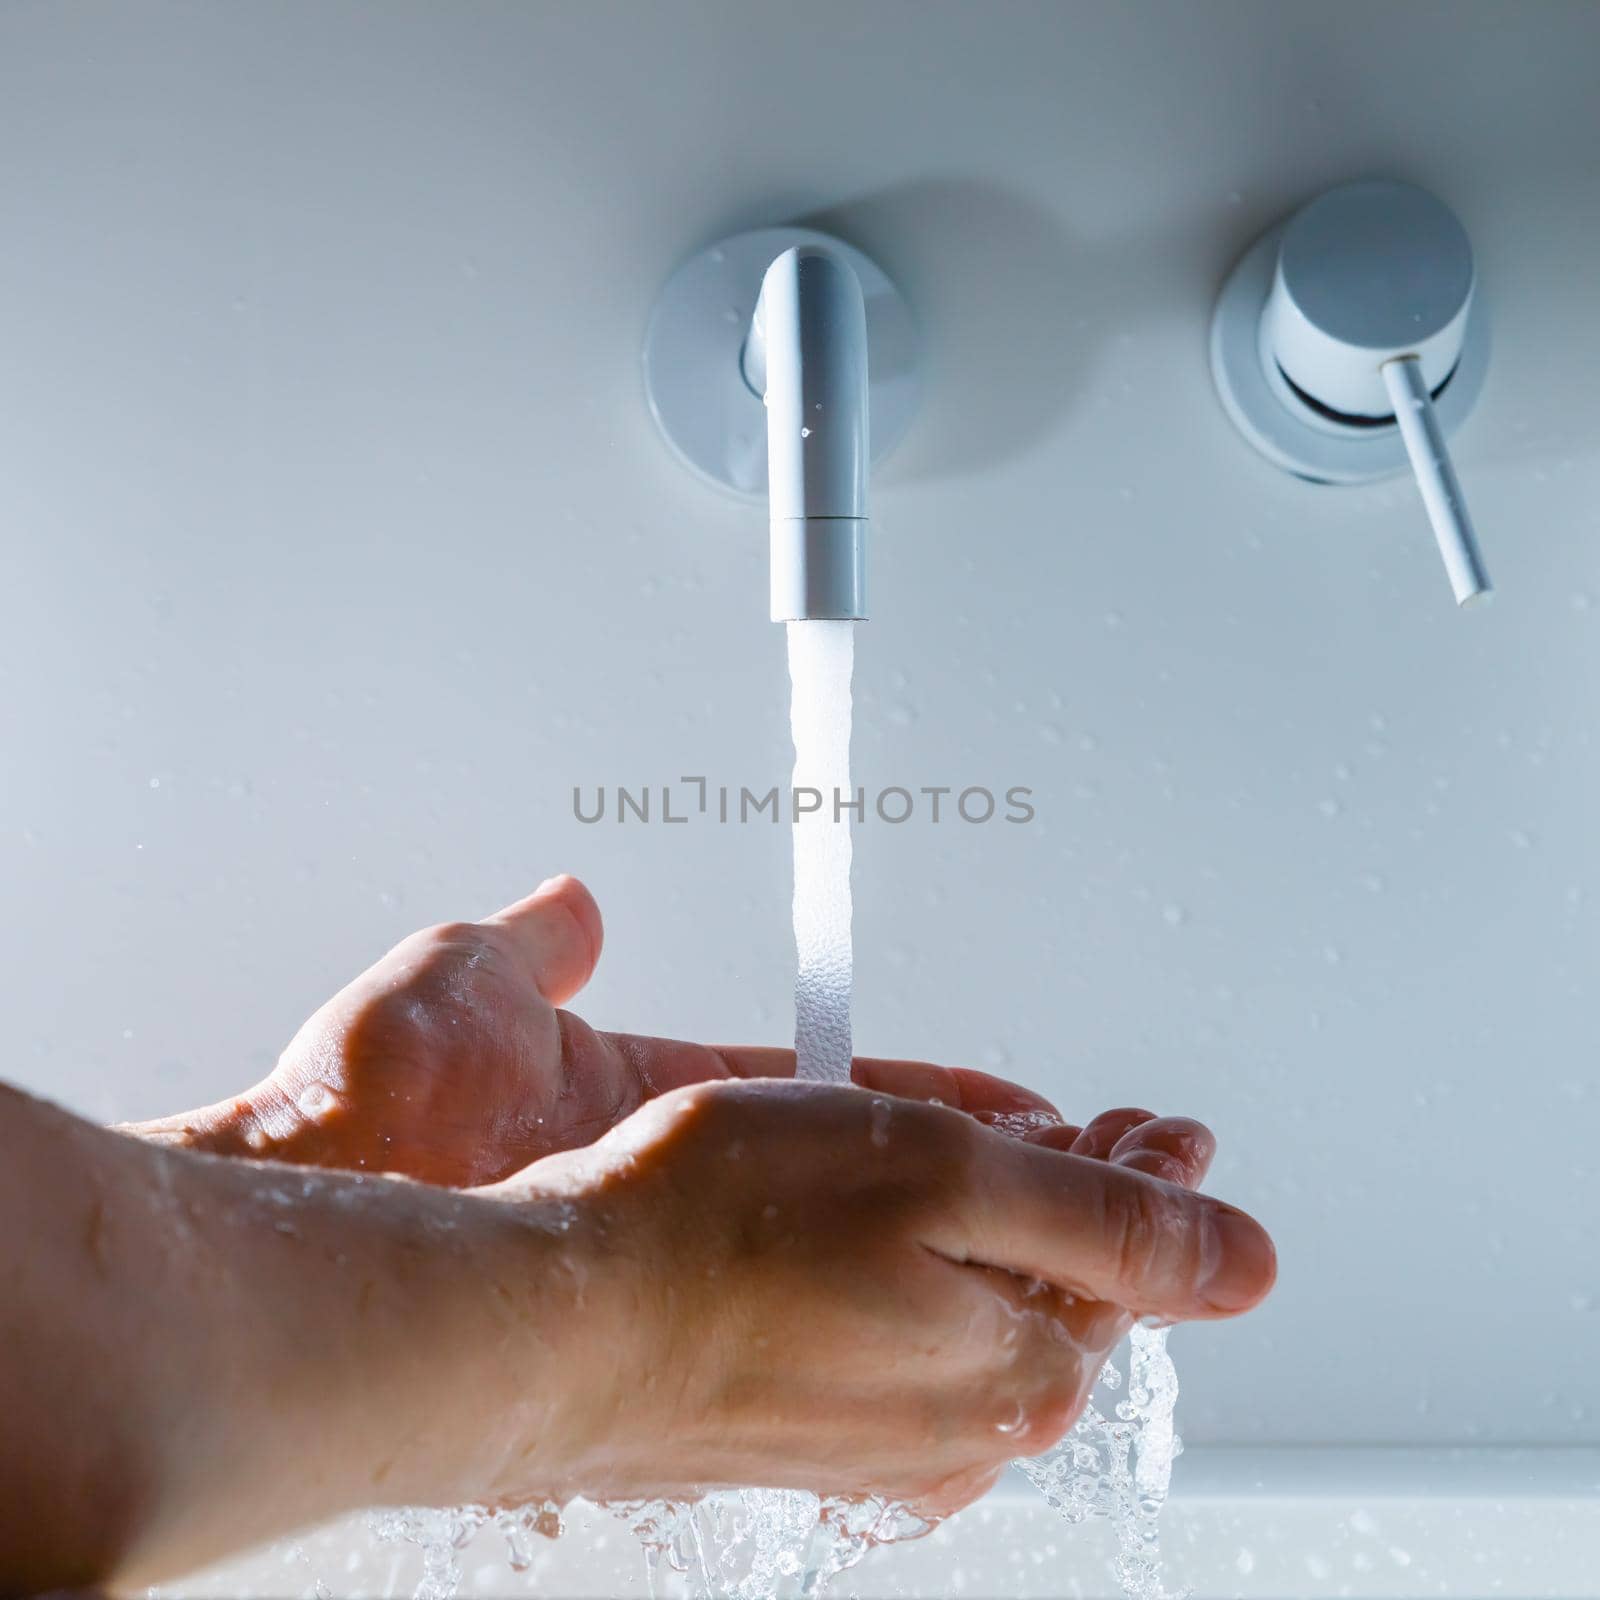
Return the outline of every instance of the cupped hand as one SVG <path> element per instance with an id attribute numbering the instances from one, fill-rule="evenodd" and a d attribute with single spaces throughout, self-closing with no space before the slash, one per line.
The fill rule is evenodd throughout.
<path id="1" fill-rule="evenodd" d="M 596 1030 L 561 1007 L 586 985 L 599 959 L 603 935 L 600 910 L 579 880 L 563 875 L 481 922 L 440 925 L 411 935 L 319 1009 L 300 1029 L 268 1077 L 242 1095 L 200 1110 L 130 1127 L 125 1131 L 217 1153 L 248 1155 L 313 1166 L 397 1173 L 437 1184 L 469 1186 L 494 1182 L 545 1155 L 590 1143 L 657 1093 L 711 1079 L 794 1076 L 793 1052 L 755 1047 L 718 1047 Z M 855 1062 L 856 1081 L 891 1092 L 936 1098 L 1017 1131 L 1060 1123 L 1046 1100 L 982 1073 L 863 1058 Z"/>
<path id="2" fill-rule="evenodd" d="M 1042 1138 L 1016 1139 L 941 1105 L 842 1085 L 718 1082 L 677 1090 L 652 1101 L 589 1148 L 552 1157 L 480 1194 L 546 1214 L 553 1195 L 570 1204 L 564 1244 L 584 1285 L 585 1313 L 606 1329 L 573 1375 L 571 1402 L 584 1421 L 563 1431 L 582 1440 L 556 1483 L 509 1470 L 471 1492 L 509 1501 L 552 1492 L 602 1498 L 691 1497 L 715 1486 L 761 1484 L 845 1495 L 882 1494 L 940 1516 L 979 1496 L 1010 1458 L 1042 1451 L 1069 1428 L 1132 1314 L 1178 1319 L 1226 1317 L 1250 1308 L 1270 1289 L 1276 1265 L 1268 1236 L 1244 1213 L 1192 1192 L 1213 1151 L 1209 1133 L 1192 1121 L 1121 1111 Z M 489 1454 L 515 1462 L 514 1438 Z"/>

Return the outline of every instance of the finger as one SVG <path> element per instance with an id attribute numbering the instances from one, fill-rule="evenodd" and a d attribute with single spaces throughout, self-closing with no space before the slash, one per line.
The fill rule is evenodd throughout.
<path id="1" fill-rule="evenodd" d="M 1034 1127 L 1059 1125 L 1062 1117 L 1053 1104 L 1034 1090 L 974 1069 L 948 1068 L 917 1061 L 859 1058 L 852 1062 L 852 1080 L 859 1086 L 899 1097 L 942 1104 L 968 1113 L 983 1121 L 997 1121 L 1004 1131 L 1021 1135 Z"/>
<path id="2" fill-rule="evenodd" d="M 482 925 L 503 930 L 538 988 L 552 1004 L 564 1004 L 588 982 L 599 959 L 604 931 L 598 907 L 586 887 L 575 877 L 562 875 L 546 880 L 527 897 L 482 920 Z"/>
<path id="3" fill-rule="evenodd" d="M 1118 1140 L 1109 1157 L 1112 1162 L 1188 1188 L 1197 1188 L 1209 1169 L 1215 1150 L 1215 1137 L 1202 1123 L 1184 1117 L 1156 1117 L 1130 1129 Z"/>
<path id="4" fill-rule="evenodd" d="M 754 1047 L 738 1050 L 730 1050 L 679 1040 L 609 1032 L 599 1036 L 632 1073 L 643 1096 L 649 1098 L 692 1084 L 735 1077 L 794 1077 L 794 1052 Z"/>
<path id="5" fill-rule="evenodd" d="M 612 1032 L 598 1034 L 613 1059 L 631 1076 L 641 1098 L 650 1098 L 688 1085 L 731 1078 L 753 1079 L 770 1078 L 793 1079 L 795 1071 L 794 1051 L 763 1047 L 716 1047 L 681 1040 Z"/>
<path id="6" fill-rule="evenodd" d="M 1034 1091 L 980 1071 L 904 1060 L 858 1057 L 852 1062 L 852 1077 L 857 1086 L 900 1097 L 943 1104 L 1012 1132 L 1031 1134 L 1034 1127 L 1056 1128 L 1061 1118 L 1052 1103 Z M 705 1046 L 681 1041 L 611 1033 L 605 1037 L 634 1064 L 652 1094 L 693 1083 L 721 1077 L 793 1079 L 795 1072 L 794 1051 L 770 1047 L 744 1046 Z"/>
<path id="7" fill-rule="evenodd" d="M 1074 1144 L 1083 1131 L 1079 1126 L 1064 1123 L 1057 1125 L 1040 1127 L 1026 1132 L 1023 1136 L 1026 1142 L 1063 1152 L 1070 1152 Z"/>
<path id="8" fill-rule="evenodd" d="M 932 1225 L 924 1243 L 956 1260 L 975 1261 L 1046 1281 L 1077 1295 L 1174 1320 L 1234 1315 L 1254 1305 L 1270 1290 L 1277 1270 L 1272 1242 L 1257 1222 L 1234 1208 L 1127 1167 L 980 1132 L 982 1162 L 965 1201 Z"/>
<path id="9" fill-rule="evenodd" d="M 1101 1113 L 1087 1124 L 1072 1148 L 1074 1153 L 1102 1160 L 1107 1159 L 1119 1139 L 1131 1128 L 1153 1119 L 1155 1113 L 1139 1108 L 1118 1108 Z"/>

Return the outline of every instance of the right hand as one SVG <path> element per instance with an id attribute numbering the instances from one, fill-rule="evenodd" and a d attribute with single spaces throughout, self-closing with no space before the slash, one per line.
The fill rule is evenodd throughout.
<path id="1" fill-rule="evenodd" d="M 648 1103 L 590 1148 L 551 1156 L 481 1194 L 544 1215 L 552 1199 L 564 1201 L 587 1327 L 554 1434 L 573 1442 L 558 1464 L 543 1453 L 471 1490 L 501 1504 L 540 1498 L 691 1498 L 717 1486 L 758 1484 L 848 1495 L 880 1494 L 941 1516 L 978 1497 L 1010 1459 L 1049 1448 L 1080 1414 L 1101 1365 L 1136 1314 L 1172 1320 L 1231 1316 L 1254 1306 L 1272 1287 L 1276 1261 L 1268 1235 L 1242 1212 L 1192 1192 L 1211 1158 L 1212 1138 L 1197 1122 L 1124 1112 L 1020 1141 L 947 1107 L 842 1085 L 724 1081 L 676 1090 Z M 502 1460 L 520 1457 L 510 1437 Z"/>

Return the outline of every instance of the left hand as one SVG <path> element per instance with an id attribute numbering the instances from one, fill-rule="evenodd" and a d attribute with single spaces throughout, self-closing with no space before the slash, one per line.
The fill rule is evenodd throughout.
<path id="1" fill-rule="evenodd" d="M 594 1030 L 562 1006 L 588 983 L 604 938 L 599 908 L 579 880 L 563 875 L 481 922 L 444 924 L 411 935 L 324 1005 L 302 1026 L 268 1077 L 240 1096 L 197 1111 L 124 1128 L 134 1135 L 203 1150 L 316 1166 L 396 1173 L 436 1184 L 465 1187 L 495 1182 L 548 1154 L 592 1143 L 649 1098 L 687 1084 L 726 1078 L 793 1077 L 792 1051 L 755 1047 L 720 1047 Z M 886 1093 L 939 1101 L 1016 1132 L 1034 1128 L 1059 1140 L 1062 1122 L 1049 1102 L 1023 1088 L 972 1070 L 859 1058 L 852 1065 L 856 1083 Z"/>

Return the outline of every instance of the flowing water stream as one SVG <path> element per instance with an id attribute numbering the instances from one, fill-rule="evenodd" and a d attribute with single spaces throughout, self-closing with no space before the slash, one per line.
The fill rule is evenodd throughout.
<path id="1" fill-rule="evenodd" d="M 797 1078 L 849 1083 L 852 1057 L 851 1010 L 853 971 L 851 872 L 853 853 L 849 816 L 837 802 L 852 799 L 849 767 L 855 623 L 848 621 L 789 622 L 787 626 L 791 697 L 790 721 L 795 755 L 791 790 L 796 798 L 793 832 L 793 925 L 797 956 L 795 1045 Z M 816 795 L 816 809 L 801 814 L 800 796 L 808 803 Z"/>

